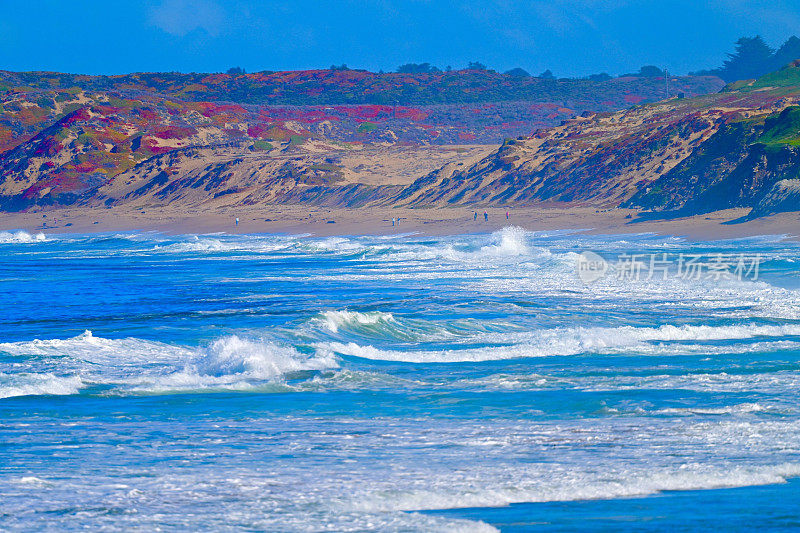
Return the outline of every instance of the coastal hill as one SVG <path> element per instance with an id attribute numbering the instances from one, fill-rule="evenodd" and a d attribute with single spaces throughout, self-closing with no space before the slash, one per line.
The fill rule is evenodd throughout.
<path id="1" fill-rule="evenodd" d="M 434 204 L 527 205 L 542 203 L 564 203 L 605 208 L 620 207 L 647 210 L 650 217 L 691 215 L 735 207 L 753 207 L 753 216 L 800 209 L 797 182 L 800 171 L 800 63 L 796 62 L 756 80 L 733 83 L 718 93 L 687 99 L 674 98 L 617 112 L 585 115 L 523 139 L 509 140 L 495 152 L 467 168 L 442 168 L 420 179 L 391 200 L 397 204 L 420 206 Z"/>
<path id="2" fill-rule="evenodd" d="M 284 184 L 275 191 L 291 188 L 302 198 L 301 188 L 353 177 L 356 185 L 366 163 L 396 169 L 398 161 L 387 150 L 384 164 L 375 159 L 377 148 L 393 146 L 404 153 L 420 148 L 435 163 L 428 145 L 499 145 L 505 138 L 522 136 L 560 123 L 584 112 L 611 111 L 661 99 L 665 93 L 664 76 L 632 76 L 581 80 L 540 78 L 475 69 L 432 73 L 377 73 L 338 69 L 311 71 L 245 74 L 186 74 L 158 73 L 117 76 L 89 76 L 42 72 L 24 73 L 0 72 L 0 208 L 5 210 L 93 201 L 100 190 L 115 193 L 156 167 L 171 177 L 182 171 L 176 161 L 215 153 L 208 162 L 209 172 L 218 172 L 217 164 L 231 165 L 243 153 L 248 164 L 258 159 L 255 183 L 272 188 L 284 176 L 299 177 L 299 189 Z M 671 87 L 690 96 L 717 91 L 724 83 L 715 76 L 671 77 Z M 241 188 L 233 178 L 205 190 L 210 197 Z M 395 185 L 402 186 L 434 169 L 422 164 L 419 175 L 406 173 L 396 176 Z M 104 195 L 103 201 L 122 202 L 121 197 Z M 356 168 L 349 169 L 343 161 L 354 161 Z M 447 147 L 443 154 L 458 153 Z M 352 157 L 354 153 L 370 157 Z"/>
<path id="3" fill-rule="evenodd" d="M 113 77 L 3 73 L 4 92 L 0 136 L 0 207 L 9 211 L 49 205 L 75 205 L 148 209 L 177 204 L 214 209 L 257 204 L 408 207 L 569 205 L 602 209 L 621 207 L 639 210 L 642 218 L 675 217 L 738 207 L 752 207 L 750 218 L 800 208 L 800 64 L 795 62 L 757 79 L 724 84 L 712 76 L 671 78 L 671 98 L 663 99 L 664 78 L 618 78 L 604 81 L 525 79 L 489 71 L 461 71 L 433 74 L 379 74 L 340 70 L 248 75 L 133 75 Z M 368 103 L 377 93 L 406 98 L 395 105 Z M 390 81 L 399 87 L 380 93 L 365 89 Z M 262 103 L 272 90 L 275 105 Z M 550 91 L 558 86 L 558 102 Z M 319 104 L 327 93 L 330 104 Z"/>

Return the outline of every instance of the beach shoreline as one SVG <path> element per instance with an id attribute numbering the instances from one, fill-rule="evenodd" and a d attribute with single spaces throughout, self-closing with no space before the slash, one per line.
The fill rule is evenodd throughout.
<path id="1" fill-rule="evenodd" d="M 0 214 L 0 231 L 20 230 L 39 233 L 101 233 L 119 231 L 145 232 L 150 231 L 168 234 L 204 234 L 213 233 L 246 234 L 266 233 L 277 234 L 309 234 L 317 236 L 357 236 L 402 234 L 411 232 L 434 236 L 493 232 L 506 226 L 515 226 L 532 231 L 570 230 L 590 234 L 630 234 L 651 233 L 704 241 L 743 238 L 764 235 L 785 235 L 788 240 L 797 240 L 800 233 L 800 212 L 783 213 L 738 224 L 724 224 L 746 214 L 749 209 L 734 209 L 669 220 L 634 222 L 638 213 L 634 210 L 616 209 L 601 210 L 589 207 L 532 207 L 507 209 L 499 208 L 482 209 L 458 207 L 436 208 L 366 208 L 355 209 L 289 205 L 261 205 L 204 211 L 194 208 L 146 208 L 142 209 L 118 208 L 62 208 Z"/>

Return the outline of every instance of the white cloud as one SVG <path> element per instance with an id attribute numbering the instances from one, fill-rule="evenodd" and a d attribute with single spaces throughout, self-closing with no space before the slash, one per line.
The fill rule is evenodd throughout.
<path id="1" fill-rule="evenodd" d="M 225 19 L 225 15 L 222 8 L 212 0 L 164 0 L 150 11 L 150 21 L 153 25 L 170 34 L 181 36 L 200 28 L 213 36 L 218 35 L 222 29 Z"/>

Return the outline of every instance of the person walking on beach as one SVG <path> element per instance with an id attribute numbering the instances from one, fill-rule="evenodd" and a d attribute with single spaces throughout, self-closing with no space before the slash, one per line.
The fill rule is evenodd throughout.
<path id="1" fill-rule="evenodd" d="M 485 210 L 484 214 L 484 218 L 485 222 L 488 222 L 488 214 Z"/>
<path id="2" fill-rule="evenodd" d="M 477 221 L 477 216 L 478 216 L 476 211 L 474 212 L 473 221 Z"/>
<path id="3" fill-rule="evenodd" d="M 396 223 L 396 219 L 394 216 L 392 219 L 392 226 L 394 227 Z"/>
<path id="4" fill-rule="evenodd" d="M 507 211 L 506 214 L 506 219 L 509 220 L 509 211 Z"/>
<path id="5" fill-rule="evenodd" d="M 239 219 L 237 216 L 235 219 L 235 225 L 238 226 L 239 224 Z"/>

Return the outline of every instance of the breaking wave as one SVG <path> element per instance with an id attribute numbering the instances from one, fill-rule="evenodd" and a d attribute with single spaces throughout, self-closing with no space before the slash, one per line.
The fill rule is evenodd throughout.
<path id="1" fill-rule="evenodd" d="M 267 341 L 248 340 L 235 336 L 221 337 L 204 349 L 195 349 L 133 338 L 111 339 L 96 337 L 88 331 L 72 338 L 0 344 L 0 351 L 13 356 L 29 356 L 17 365 L 22 367 L 20 372 L 15 374 L 0 374 L 0 397 L 37 394 L 42 395 L 74 394 L 93 386 L 111 387 L 115 392 L 154 392 L 218 388 L 247 389 L 272 384 L 281 384 L 298 372 L 311 372 L 339 367 L 336 358 L 329 352 L 300 353 L 297 349 Z M 44 368 L 51 369 L 48 373 L 36 372 Z"/>
<path id="2" fill-rule="evenodd" d="M 45 234 L 41 233 L 31 234 L 27 232 L 23 231 L 10 232 L 6 231 L 0 231 L 0 244 L 23 244 L 44 242 L 47 241 Z"/>
<path id="3" fill-rule="evenodd" d="M 385 325 L 397 323 L 391 313 L 373 312 L 364 313 L 345 310 L 324 311 L 318 320 L 325 328 L 334 333 L 338 332 L 340 328 L 358 328 L 362 326 L 374 326 L 380 324 Z"/>
<path id="4" fill-rule="evenodd" d="M 355 343 L 333 342 L 319 345 L 337 353 L 366 359 L 418 363 L 439 363 L 472 362 L 534 357 L 563 356 L 591 353 L 630 351 L 651 355 L 675 355 L 686 352 L 693 353 L 708 351 L 712 353 L 728 353 L 732 351 L 741 351 L 741 347 L 703 347 L 680 345 L 658 345 L 653 343 L 672 343 L 676 341 L 700 341 L 743 340 L 764 337 L 791 337 L 800 335 L 800 324 L 781 325 L 741 325 L 719 326 L 693 325 L 666 325 L 655 328 L 640 328 L 629 326 L 610 328 L 559 328 L 523 333 L 494 333 L 477 335 L 469 339 L 475 343 L 496 343 L 511 342 L 515 344 L 490 345 L 451 349 L 410 351 L 383 349 L 368 345 L 363 346 Z M 786 348 L 796 348 L 798 344 L 792 343 Z"/>

